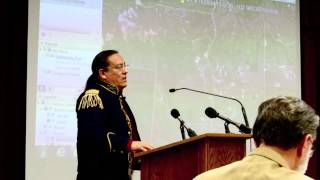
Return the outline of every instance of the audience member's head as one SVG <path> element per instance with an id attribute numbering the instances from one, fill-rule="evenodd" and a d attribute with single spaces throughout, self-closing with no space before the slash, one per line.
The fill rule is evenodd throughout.
<path id="1" fill-rule="evenodd" d="M 312 145 L 315 140 L 319 123 L 319 117 L 312 108 L 299 98 L 280 96 L 265 101 L 258 107 L 258 114 L 253 129 L 253 136 L 257 146 L 264 145 L 278 148 L 282 150 L 287 151 L 294 149 L 297 155 L 296 158 L 296 163 L 293 169 L 301 171 L 305 171 L 310 157 L 312 153 Z"/>

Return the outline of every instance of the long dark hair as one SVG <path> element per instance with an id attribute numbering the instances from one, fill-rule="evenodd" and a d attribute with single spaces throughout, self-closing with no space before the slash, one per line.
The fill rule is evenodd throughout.
<path id="1" fill-rule="evenodd" d="M 105 68 L 109 66 L 109 62 L 108 59 L 111 55 L 116 54 L 118 54 L 118 51 L 114 50 L 105 50 L 98 53 L 94 58 L 91 67 L 92 73 L 89 77 L 87 81 L 85 89 L 88 89 L 90 85 L 91 84 L 97 82 L 99 79 L 99 70 Z"/>

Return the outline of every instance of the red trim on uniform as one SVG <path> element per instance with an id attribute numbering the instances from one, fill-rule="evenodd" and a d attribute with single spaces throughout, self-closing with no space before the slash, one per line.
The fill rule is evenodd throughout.
<path id="1" fill-rule="evenodd" d="M 133 141 L 130 139 L 128 142 L 127 147 L 128 151 L 131 151 L 131 146 Z"/>

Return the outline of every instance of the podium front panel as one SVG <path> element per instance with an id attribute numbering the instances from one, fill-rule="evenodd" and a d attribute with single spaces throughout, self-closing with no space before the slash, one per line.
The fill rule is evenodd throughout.
<path id="1" fill-rule="evenodd" d="M 190 180 L 197 175 L 208 170 L 228 164 L 241 159 L 245 156 L 246 150 L 246 139 L 237 137 L 232 138 L 228 137 L 213 137 L 209 136 L 204 138 L 199 139 L 185 143 L 183 143 L 148 154 L 141 157 L 141 180 Z"/>

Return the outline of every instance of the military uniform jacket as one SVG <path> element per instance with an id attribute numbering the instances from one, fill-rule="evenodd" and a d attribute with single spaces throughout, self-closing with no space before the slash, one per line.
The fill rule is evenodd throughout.
<path id="1" fill-rule="evenodd" d="M 255 150 L 250 154 L 240 161 L 235 162 L 225 166 L 211 170 L 197 176 L 194 180 L 213 180 L 217 179 L 230 180 L 265 180 L 311 180 L 313 179 L 296 171 L 291 170 L 285 160 L 278 153 L 271 149 L 266 147 L 260 147 Z"/>
<path id="2" fill-rule="evenodd" d="M 133 114 L 132 113 L 125 99 L 116 87 L 98 80 L 95 82 L 87 85 L 86 91 L 81 94 L 78 98 L 76 108 L 78 123 L 77 148 L 78 158 L 78 180 L 87 179 L 93 180 L 112 179 L 130 179 L 132 168 L 132 154 L 128 149 L 128 142 L 131 140 L 140 140 Z"/>

